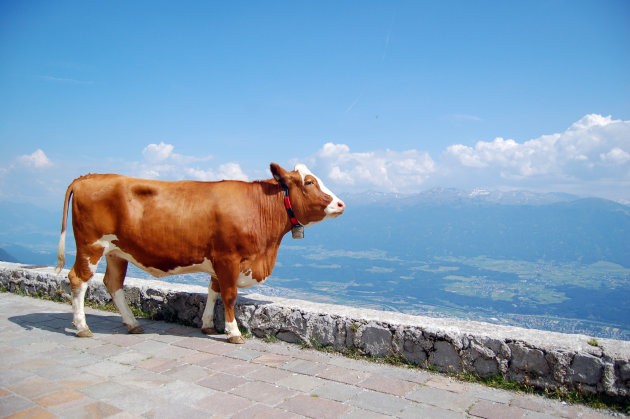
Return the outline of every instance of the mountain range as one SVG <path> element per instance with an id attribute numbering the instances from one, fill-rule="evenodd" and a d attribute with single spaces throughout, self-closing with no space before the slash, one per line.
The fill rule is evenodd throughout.
<path id="1" fill-rule="evenodd" d="M 480 189 L 469 191 L 454 189 L 436 188 L 417 194 L 403 194 L 371 192 L 341 195 L 347 205 L 346 213 L 338 219 L 321 223 L 307 230 L 303 245 L 358 251 L 369 249 L 380 249 L 393 256 L 418 257 L 491 255 L 497 258 L 509 258 L 523 260 L 576 261 L 586 263 L 609 261 L 630 268 L 630 207 L 612 201 L 596 198 L 581 198 L 570 194 L 556 193 L 543 194 L 524 191 L 491 191 Z M 51 209 L 0 201 L 0 246 L 3 258 L 12 257 L 24 263 L 55 264 L 61 217 L 61 208 Z M 72 248 L 70 236 L 67 247 Z"/>

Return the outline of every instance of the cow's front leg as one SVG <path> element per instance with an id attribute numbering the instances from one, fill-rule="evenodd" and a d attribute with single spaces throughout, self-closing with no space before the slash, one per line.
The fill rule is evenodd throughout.
<path id="1" fill-rule="evenodd" d="M 218 280 L 216 277 L 212 277 L 210 283 L 208 287 L 208 295 L 206 305 L 202 317 L 202 327 L 201 329 L 204 334 L 212 335 L 217 334 L 214 324 L 214 310 L 220 291 Z"/>
<path id="2" fill-rule="evenodd" d="M 216 267 L 216 271 L 220 289 L 220 293 L 225 311 L 225 332 L 230 343 L 239 344 L 245 343 L 237 324 L 234 313 L 234 309 L 237 298 L 237 282 L 239 273 L 238 268 L 238 264 L 231 264 L 228 262 Z"/>

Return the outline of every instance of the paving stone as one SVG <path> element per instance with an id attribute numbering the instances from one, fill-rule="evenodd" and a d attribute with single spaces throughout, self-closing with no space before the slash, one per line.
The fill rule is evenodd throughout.
<path id="1" fill-rule="evenodd" d="M 342 417 L 344 419 L 388 419 L 392 417 L 390 416 L 379 413 L 372 411 L 362 409 L 357 407 L 353 407 L 353 409 L 347 414 Z"/>
<path id="2" fill-rule="evenodd" d="M 176 380 L 176 378 L 163 374 L 159 374 L 154 372 L 141 369 L 135 369 L 127 373 L 111 378 L 110 382 L 115 383 L 122 387 L 131 389 L 135 388 L 139 388 L 148 390 L 152 389 L 156 389 L 172 381 Z"/>
<path id="3" fill-rule="evenodd" d="M 259 351 L 247 348 L 242 348 L 229 352 L 224 355 L 231 358 L 241 359 L 239 360 L 249 361 L 259 357 L 263 354 Z"/>
<path id="4" fill-rule="evenodd" d="M 173 360 L 173 359 L 158 357 L 150 358 L 139 362 L 135 366 L 158 373 L 164 372 L 183 364 L 179 361 Z"/>
<path id="5" fill-rule="evenodd" d="M 231 390 L 250 381 L 242 377 L 221 373 L 216 373 L 200 380 L 196 384 L 215 390 L 220 391 L 227 391 Z"/>
<path id="6" fill-rule="evenodd" d="M 7 386 L 7 389 L 26 398 L 33 399 L 52 392 L 61 391 L 65 389 L 65 387 L 61 385 L 44 378 L 32 378 L 13 385 Z"/>
<path id="7" fill-rule="evenodd" d="M 388 415 L 395 416 L 399 414 L 404 409 L 412 403 L 410 401 L 396 396 L 376 392 L 368 390 L 364 390 L 350 399 L 347 403 L 364 409 Z"/>
<path id="8" fill-rule="evenodd" d="M 246 373 L 246 377 L 252 380 L 256 380 L 271 383 L 275 383 L 283 379 L 291 376 L 296 373 L 276 368 L 273 368 L 262 365 L 257 369 L 247 374 Z"/>
<path id="9" fill-rule="evenodd" d="M 469 411 L 470 415 L 487 419 L 501 419 L 505 418 L 516 419 L 525 417 L 526 412 L 527 411 L 518 407 L 482 400 L 472 406 Z"/>
<path id="10" fill-rule="evenodd" d="M 298 414 L 313 418 L 322 419 L 332 419 L 339 418 L 348 413 L 351 409 L 351 407 L 335 401 L 306 395 L 298 395 L 282 403 L 278 407 Z"/>
<path id="11" fill-rule="evenodd" d="M 130 350 L 108 358 L 108 360 L 119 363 L 129 365 L 133 365 L 144 360 L 149 359 L 150 355 L 140 352 L 132 350 Z"/>
<path id="12" fill-rule="evenodd" d="M 322 371 L 326 369 L 326 365 L 320 363 L 298 359 L 285 364 L 279 368 L 302 374 L 309 375 L 316 375 Z"/>
<path id="13" fill-rule="evenodd" d="M 186 364 L 191 364 L 201 366 L 209 362 L 213 359 L 220 358 L 220 356 L 212 354 L 201 352 L 197 352 L 197 353 L 187 356 L 180 358 L 179 361 Z"/>
<path id="14" fill-rule="evenodd" d="M 159 357 L 168 358 L 174 360 L 179 360 L 186 357 L 193 355 L 197 353 L 195 350 L 169 345 L 169 346 L 155 352 L 154 356 Z"/>
<path id="15" fill-rule="evenodd" d="M 82 388 L 99 383 L 103 382 L 104 378 L 97 376 L 83 373 L 83 374 L 72 375 L 59 380 L 58 379 L 58 383 L 66 387 L 71 388 L 77 389 Z"/>
<path id="16" fill-rule="evenodd" d="M 148 339 L 142 335 L 132 334 L 105 334 L 104 336 L 99 338 L 101 341 L 121 346 L 129 347 L 146 341 Z"/>
<path id="17" fill-rule="evenodd" d="M 282 379 L 278 380 L 275 384 L 303 392 L 308 393 L 314 389 L 322 384 L 323 380 L 315 377 L 295 373 L 291 375 Z"/>
<path id="18" fill-rule="evenodd" d="M 152 390 L 146 390 L 137 389 L 130 391 L 120 392 L 102 399 L 101 401 L 108 403 L 122 410 L 135 415 L 142 415 L 149 411 L 170 404 L 167 400 L 156 396 L 152 394 Z"/>
<path id="19" fill-rule="evenodd" d="M 204 398 L 215 394 L 215 391 L 207 387 L 187 382 L 176 380 L 155 389 L 151 390 L 151 394 L 162 398 L 170 403 L 177 402 L 185 404 L 193 403 Z"/>
<path id="20" fill-rule="evenodd" d="M 40 407 L 33 407 L 28 409 L 20 411 L 10 416 L 6 417 L 8 419 L 51 419 L 59 417 L 52 413 L 47 411 Z M 0 414 L 3 414 L 2 410 L 0 410 Z"/>
<path id="21" fill-rule="evenodd" d="M 232 416 L 232 419 L 279 419 L 277 418 L 286 419 L 300 419 L 304 417 L 294 413 L 260 404 L 256 404 Z"/>
<path id="22" fill-rule="evenodd" d="M 162 373 L 174 379 L 178 379 L 184 381 L 195 382 L 212 374 L 206 369 L 202 367 L 194 365 L 182 365 Z"/>
<path id="23" fill-rule="evenodd" d="M 372 375 L 360 383 L 360 386 L 365 388 L 383 393 L 395 395 L 401 397 L 403 397 L 415 388 L 417 387 L 417 384 L 406 381 L 379 375 Z"/>
<path id="24" fill-rule="evenodd" d="M 445 391 L 444 390 L 426 386 L 420 386 L 405 397 L 410 400 L 435 406 L 444 409 L 460 412 L 465 412 L 476 400 L 473 398 L 462 394 Z"/>
<path id="25" fill-rule="evenodd" d="M 411 368 L 399 367 L 387 365 L 383 365 L 384 368 L 370 372 L 375 373 L 385 376 L 411 382 L 418 384 L 423 384 L 435 376 L 435 374 L 416 368 Z"/>
<path id="26" fill-rule="evenodd" d="M 322 385 L 312 390 L 311 393 L 320 397 L 341 402 L 345 402 L 362 391 L 360 387 L 350 385 L 331 381 L 323 381 Z"/>
<path id="27" fill-rule="evenodd" d="M 161 351 L 167 349 L 171 346 L 167 343 L 151 339 L 146 340 L 141 342 L 128 347 L 128 348 L 145 354 L 154 356 Z"/>
<path id="28" fill-rule="evenodd" d="M 37 376 L 55 381 L 59 381 L 66 378 L 76 375 L 80 370 L 77 368 L 73 368 L 63 365 L 56 364 L 49 367 L 44 368 L 40 368 L 33 372 L 38 375 Z"/>
<path id="29" fill-rule="evenodd" d="M 298 394 L 298 393 L 292 390 L 266 383 L 260 382 L 248 382 L 230 391 L 230 393 L 243 397 L 247 399 L 259 402 L 269 406 L 274 406 L 281 402 Z"/>
<path id="30" fill-rule="evenodd" d="M 321 378 L 344 383 L 349 384 L 357 384 L 363 381 L 369 377 L 370 373 L 338 366 L 330 366 L 325 369 L 316 375 Z"/>
<path id="31" fill-rule="evenodd" d="M 132 392 L 133 388 L 108 381 L 99 383 L 95 384 L 84 387 L 78 390 L 82 393 L 94 399 L 100 400 L 108 398 L 119 393 Z"/>
<path id="32" fill-rule="evenodd" d="M 418 403 L 414 403 L 403 411 L 399 416 L 401 419 L 417 419 L 421 418 L 440 419 L 463 419 L 468 416 L 463 412 L 457 412 L 446 409 L 439 408 L 434 406 Z"/>
<path id="33" fill-rule="evenodd" d="M 233 345 L 226 345 L 225 342 L 220 342 L 200 336 L 198 337 L 190 337 L 182 339 L 172 343 L 171 345 L 203 352 L 219 355 L 224 355 L 237 350 Z"/>
<path id="34" fill-rule="evenodd" d="M 0 415 L 3 417 L 9 416 L 17 413 L 31 408 L 36 405 L 31 401 L 21 397 L 13 395 L 11 395 L 7 397 L 0 398 Z"/>
<path id="35" fill-rule="evenodd" d="M 295 360 L 295 358 L 287 355 L 283 355 L 272 353 L 266 353 L 252 360 L 252 362 L 261 364 L 272 367 L 280 367 L 290 362 Z"/>
<path id="36" fill-rule="evenodd" d="M 102 419 L 123 412 L 119 408 L 104 402 L 99 401 L 92 403 L 70 409 L 63 412 L 63 417 L 66 419 Z"/>
<path id="37" fill-rule="evenodd" d="M 88 348 L 86 352 L 104 359 L 117 355 L 124 352 L 128 351 L 127 347 L 125 347 L 115 344 L 108 343 L 101 345 L 90 348 Z"/>
<path id="38" fill-rule="evenodd" d="M 13 368 L 21 369 L 27 371 L 35 371 L 39 369 L 57 365 L 56 361 L 49 359 L 41 358 L 38 357 L 34 358 L 29 358 L 21 362 L 15 363 L 10 366 Z"/>
<path id="39" fill-rule="evenodd" d="M 151 418 L 158 419 L 178 418 L 195 419 L 205 419 L 208 417 L 207 413 L 201 410 L 182 403 L 169 403 L 169 404 L 155 408 L 143 414 L 143 417 L 151 419 Z"/>
<path id="40" fill-rule="evenodd" d="M 81 368 L 87 372 L 96 375 L 104 377 L 111 377 L 124 374 L 132 370 L 133 367 L 128 365 L 122 365 L 122 364 L 107 360 L 88 366 Z"/>
<path id="41" fill-rule="evenodd" d="M 55 392 L 34 399 L 33 401 L 38 404 L 44 407 L 49 407 L 66 403 L 80 399 L 85 397 L 84 395 L 74 390 L 68 389 Z"/>
<path id="42" fill-rule="evenodd" d="M 199 400 L 195 404 L 196 407 L 208 413 L 227 417 L 237 413 L 248 408 L 254 404 L 253 402 L 245 398 L 231 394 L 221 393 L 217 393 Z"/>
<path id="43" fill-rule="evenodd" d="M 516 397 L 515 393 L 503 390 L 486 387 L 476 384 L 478 385 L 469 385 L 467 389 L 463 394 L 472 398 L 479 399 L 491 401 L 499 403 L 508 404 Z"/>
<path id="44" fill-rule="evenodd" d="M 200 362 L 200 365 L 212 372 L 222 372 L 235 375 L 246 375 L 260 368 L 261 365 L 252 363 L 238 359 L 223 357 L 217 357 L 205 362 Z"/>
<path id="45" fill-rule="evenodd" d="M 441 376 L 434 376 L 425 382 L 425 385 L 429 387 L 440 389 L 456 393 L 465 393 L 468 389 L 468 385 L 459 381 L 453 379 L 449 377 Z"/>
<path id="46" fill-rule="evenodd" d="M 509 404 L 511 406 L 520 408 L 525 410 L 567 418 L 579 417 L 581 415 L 582 411 L 581 407 L 558 403 L 554 401 L 535 396 L 521 396 L 517 397 L 514 397 Z"/>
<path id="47" fill-rule="evenodd" d="M 12 369 L 8 369 L 4 370 L 0 374 L 0 385 L 5 386 L 12 385 L 27 380 L 35 379 L 40 378 L 31 372 L 19 370 Z"/>

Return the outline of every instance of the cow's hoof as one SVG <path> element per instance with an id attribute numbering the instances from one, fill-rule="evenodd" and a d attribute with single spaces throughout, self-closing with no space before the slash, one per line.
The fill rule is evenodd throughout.
<path id="1" fill-rule="evenodd" d="M 214 327 L 202 327 L 201 329 L 202 333 L 203 333 L 207 335 L 214 335 L 218 334 L 218 333 Z"/>
<path id="2" fill-rule="evenodd" d="M 77 337 L 92 337 L 93 335 L 93 334 L 89 329 L 85 329 L 85 330 L 78 331 L 76 334 Z"/>
<path id="3" fill-rule="evenodd" d="M 136 326 L 131 328 L 128 328 L 128 333 L 131 334 L 142 334 L 144 333 L 144 329 L 139 325 Z"/>
<path id="4" fill-rule="evenodd" d="M 228 336 L 228 341 L 233 344 L 244 344 L 245 342 L 244 338 L 241 336 L 230 336 L 229 338 Z"/>

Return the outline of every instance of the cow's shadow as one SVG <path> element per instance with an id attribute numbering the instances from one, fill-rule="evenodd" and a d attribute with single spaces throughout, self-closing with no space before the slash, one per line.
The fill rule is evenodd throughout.
<path id="1" fill-rule="evenodd" d="M 73 325 L 73 312 L 37 312 L 7 317 L 9 321 L 27 330 L 40 330 L 68 336 L 76 336 L 76 329 Z M 226 341 L 225 334 L 206 335 L 201 332 L 200 326 L 186 325 L 161 319 L 136 318 L 147 334 L 166 335 L 188 337 L 199 337 L 219 341 Z M 96 335 L 128 334 L 127 326 L 123 325 L 121 316 L 117 313 L 100 312 L 96 313 L 86 313 L 86 321 L 91 331 Z M 223 308 L 219 301 L 215 310 L 221 312 L 219 316 L 215 316 L 215 323 L 220 333 L 224 324 L 222 312 Z M 247 298 L 248 303 L 266 304 L 271 301 L 254 300 Z"/>

